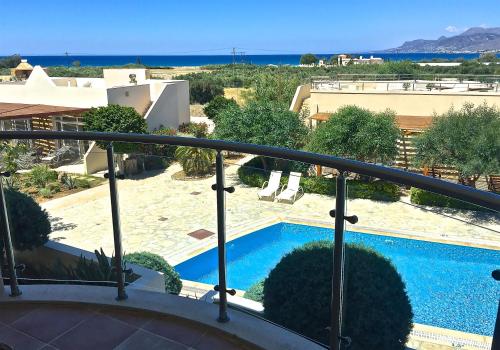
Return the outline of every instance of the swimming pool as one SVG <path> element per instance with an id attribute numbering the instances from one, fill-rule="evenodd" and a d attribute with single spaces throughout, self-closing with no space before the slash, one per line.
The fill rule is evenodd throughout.
<path id="1" fill-rule="evenodd" d="M 347 231 L 345 235 L 346 243 L 359 243 L 372 248 L 391 259 L 405 282 L 414 312 L 414 322 L 439 327 L 492 336 L 500 294 L 500 284 L 491 278 L 491 272 L 500 266 L 500 251 L 445 244 Z M 326 239 L 333 240 L 333 229 L 287 223 L 279 223 L 251 233 L 227 243 L 227 278 L 229 287 L 244 290 L 267 276 L 269 272 L 280 260 L 283 255 L 297 247 L 312 241 Z M 195 281 L 214 285 L 218 283 L 217 260 L 217 251 L 215 247 L 174 267 L 183 279 Z"/>

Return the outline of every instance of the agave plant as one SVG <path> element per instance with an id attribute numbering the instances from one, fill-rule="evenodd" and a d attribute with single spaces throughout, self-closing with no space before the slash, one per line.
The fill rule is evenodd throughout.
<path id="1" fill-rule="evenodd" d="M 109 260 L 101 247 L 100 251 L 95 250 L 96 262 L 91 259 L 87 259 L 83 256 L 81 256 L 72 272 L 75 277 L 80 280 L 103 281 L 117 281 L 116 273 L 114 267 L 115 263 L 115 259 L 113 256 Z M 126 270 L 126 266 L 123 263 L 123 270 Z"/>
<path id="2" fill-rule="evenodd" d="M 211 173 L 212 165 L 215 159 L 215 153 L 213 150 L 201 148 L 189 147 L 185 146 L 181 146 L 176 149 L 175 154 L 176 158 L 181 164 L 186 175 L 191 176 L 201 176 Z"/>

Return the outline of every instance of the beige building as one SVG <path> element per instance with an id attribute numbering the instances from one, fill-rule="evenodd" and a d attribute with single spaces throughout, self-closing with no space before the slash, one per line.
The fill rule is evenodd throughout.
<path id="1" fill-rule="evenodd" d="M 58 77 L 50 78 L 40 66 L 35 66 L 28 79 L 23 81 L 0 83 L 0 130 L 40 130 L 83 131 L 82 113 L 91 108 L 115 104 L 132 107 L 143 116 L 150 131 L 164 127 L 177 129 L 180 125 L 190 121 L 189 102 L 189 81 L 150 79 L 148 69 L 104 69 L 103 78 Z M 97 171 L 106 166 L 102 159 L 97 163 L 93 154 L 98 152 L 97 145 L 73 141 L 67 144 L 63 141 L 53 142 L 48 141 L 37 145 L 41 153 L 45 155 L 52 153 L 64 146 L 71 148 L 85 162 L 87 174 Z M 93 165 L 87 164 L 86 159 L 93 159 Z"/>
<path id="2" fill-rule="evenodd" d="M 381 58 L 377 57 L 375 57 L 372 55 L 368 58 L 364 58 L 363 56 L 359 56 L 359 58 L 353 58 L 345 54 L 338 55 L 336 63 L 340 66 L 345 66 L 349 64 L 381 64 L 385 61 Z"/>
<path id="3" fill-rule="evenodd" d="M 308 110 L 308 116 L 306 122 L 310 128 L 314 128 L 317 124 L 325 121 L 342 106 L 355 105 L 377 112 L 381 112 L 390 109 L 396 113 L 396 121 L 402 131 L 402 136 L 399 142 L 400 153 L 395 165 L 406 169 L 411 168 L 411 161 L 415 151 L 412 145 L 412 139 L 430 125 L 434 116 L 445 113 L 452 107 L 459 108 L 465 103 L 494 105 L 500 108 L 500 92 L 498 83 L 482 83 L 474 81 L 454 81 L 450 80 L 441 82 L 431 81 L 342 81 L 322 78 L 298 87 L 293 101 L 290 110 L 295 111 Z M 454 174 L 454 170 L 442 168 L 443 175 Z"/>

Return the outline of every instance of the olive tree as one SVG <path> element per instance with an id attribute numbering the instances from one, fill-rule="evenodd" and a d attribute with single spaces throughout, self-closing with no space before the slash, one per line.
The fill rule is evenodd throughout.
<path id="1" fill-rule="evenodd" d="M 318 63 L 318 57 L 313 54 L 309 53 L 301 56 L 300 60 L 300 64 L 309 65 Z"/>
<path id="2" fill-rule="evenodd" d="M 335 113 L 325 122 L 319 125 L 311 135 L 311 139 L 306 148 L 310 151 L 325 154 L 367 162 L 388 164 L 394 160 L 398 153 L 397 144 L 397 140 L 400 135 L 400 131 L 395 121 L 395 114 L 390 111 L 375 113 L 368 110 L 355 106 L 346 106 L 341 108 Z"/>
<path id="3" fill-rule="evenodd" d="M 205 115 L 210 119 L 215 119 L 217 116 L 219 114 L 225 109 L 231 106 L 237 106 L 237 104 L 235 100 L 231 98 L 230 99 L 226 98 L 223 96 L 216 96 L 205 106 L 203 112 L 204 110 Z"/>
<path id="4" fill-rule="evenodd" d="M 267 101 L 250 101 L 244 108 L 232 107 L 223 111 L 217 118 L 214 133 L 215 137 L 222 139 L 233 141 L 290 148 L 293 149 L 301 148 L 305 143 L 308 135 L 308 130 L 299 114 L 288 110 L 283 104 Z M 267 164 L 265 164 L 265 158 L 262 158 L 264 168 L 267 169 Z"/>
<path id="5" fill-rule="evenodd" d="M 500 110 L 496 107 L 485 104 L 477 106 L 470 104 L 466 104 L 459 110 L 451 109 L 442 115 L 435 115 L 432 126 L 415 139 L 416 154 L 415 161 L 420 166 L 449 166 L 455 168 L 458 172 L 458 181 L 462 184 L 474 187 L 478 178 L 483 175 L 498 173 L 500 169 Z"/>

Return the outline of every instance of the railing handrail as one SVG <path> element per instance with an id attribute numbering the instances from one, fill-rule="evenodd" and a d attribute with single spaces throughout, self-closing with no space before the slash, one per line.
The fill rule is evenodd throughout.
<path id="1" fill-rule="evenodd" d="M 296 161 L 333 168 L 342 171 L 352 172 L 422 189 L 451 197 L 496 211 L 500 211 L 500 195 L 488 192 L 426 176 L 388 167 L 339 157 L 277 147 L 220 140 L 187 137 L 144 134 L 123 133 L 84 132 L 48 131 L 0 131 L 0 139 L 61 139 L 99 141 L 173 145 L 206 148 L 223 151 L 237 152 Z"/>

